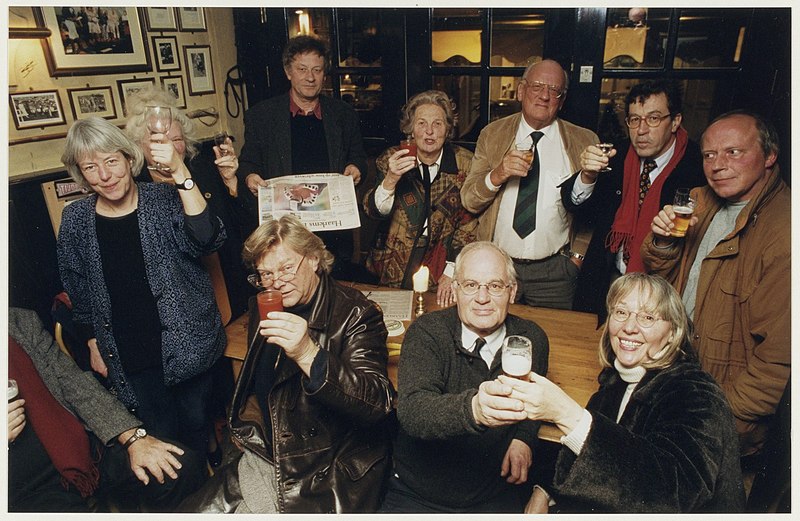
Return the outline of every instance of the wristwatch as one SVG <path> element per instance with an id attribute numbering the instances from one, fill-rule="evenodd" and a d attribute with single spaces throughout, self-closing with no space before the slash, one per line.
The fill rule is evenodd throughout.
<path id="1" fill-rule="evenodd" d="M 135 442 L 147 436 L 147 431 L 143 428 L 140 427 L 135 430 L 133 434 L 128 440 L 124 442 L 123 447 L 127 449 L 131 445 Z"/>
<path id="2" fill-rule="evenodd" d="M 190 178 L 186 177 L 183 183 L 176 183 L 175 187 L 181 190 L 190 190 L 194 188 L 195 184 L 192 178 Z"/>

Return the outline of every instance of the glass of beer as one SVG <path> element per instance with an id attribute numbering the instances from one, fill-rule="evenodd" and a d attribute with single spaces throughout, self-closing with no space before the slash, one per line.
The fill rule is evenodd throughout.
<path id="1" fill-rule="evenodd" d="M 608 157 L 608 156 L 613 149 L 614 145 L 611 143 L 601 143 L 596 145 L 602 152 L 604 156 Z M 600 172 L 608 172 L 612 170 L 608 165 L 600 170 Z"/>
<path id="2" fill-rule="evenodd" d="M 527 337 L 516 335 L 512 335 L 505 338 L 502 347 L 501 361 L 503 373 L 507 376 L 519 379 L 525 381 L 529 381 L 529 374 L 532 369 L 532 343 Z"/>
<path id="3" fill-rule="evenodd" d="M 416 165 L 417 149 L 417 145 L 413 137 L 409 136 L 408 138 L 400 142 L 400 148 L 408 151 L 407 157 L 411 157 L 415 158 L 415 163 Z"/>
<path id="4" fill-rule="evenodd" d="M 527 145 L 523 143 L 517 143 L 515 146 L 516 150 L 523 154 L 523 159 L 528 163 L 529 167 L 533 160 L 533 150 L 532 145 Z"/>
<path id="5" fill-rule="evenodd" d="M 691 218 L 694 210 L 695 202 L 689 196 L 690 190 L 682 188 L 676 190 L 673 202 L 673 211 L 675 214 L 675 218 L 673 222 L 674 227 L 671 231 L 671 236 L 678 237 L 684 237 L 688 229 Z"/>
<path id="6" fill-rule="evenodd" d="M 265 289 L 257 294 L 257 302 L 261 321 L 267 319 L 267 314 L 271 311 L 283 311 L 282 295 L 280 291 L 276 289 Z"/>

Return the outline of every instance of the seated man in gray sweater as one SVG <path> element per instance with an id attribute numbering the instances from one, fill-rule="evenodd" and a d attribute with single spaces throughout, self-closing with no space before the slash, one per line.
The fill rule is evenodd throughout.
<path id="1" fill-rule="evenodd" d="M 410 327 L 404 339 L 398 374 L 398 411 L 399 428 L 394 451 L 394 469 L 381 512 L 522 512 L 531 486 L 525 487 L 540 423 L 527 420 L 521 402 L 502 411 L 499 403 L 509 400 L 493 381 L 501 371 L 501 347 L 506 336 L 519 335 L 529 338 L 533 346 L 532 370 L 539 374 L 547 373 L 549 345 L 545 332 L 535 323 L 507 314 L 517 289 L 513 263 L 506 253 L 490 242 L 476 242 L 466 246 L 457 258 L 453 283 L 457 306 L 421 316 Z"/>

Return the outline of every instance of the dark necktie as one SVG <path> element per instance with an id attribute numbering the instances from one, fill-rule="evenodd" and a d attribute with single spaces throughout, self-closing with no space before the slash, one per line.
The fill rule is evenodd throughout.
<path id="1" fill-rule="evenodd" d="M 482 348 L 486 345 L 486 340 L 482 337 L 478 337 L 475 341 L 474 346 L 473 353 L 478 356 L 480 356 L 480 352 Z"/>
<path id="2" fill-rule="evenodd" d="M 644 163 L 640 178 L 639 188 L 640 188 L 638 204 L 640 208 L 651 185 L 650 178 L 650 174 L 657 166 L 655 161 L 651 159 L 647 159 Z"/>
<path id="3" fill-rule="evenodd" d="M 423 183 L 425 200 L 424 205 L 425 217 L 424 224 L 425 228 L 422 230 L 421 235 L 428 235 L 427 228 L 429 224 L 428 220 L 431 206 L 431 179 L 429 165 L 422 163 L 420 163 L 422 171 L 422 181 Z"/>
<path id="4" fill-rule="evenodd" d="M 533 161 L 526 177 L 520 179 L 519 188 L 513 222 L 513 227 L 519 236 L 523 239 L 536 229 L 536 206 L 538 194 L 540 166 L 540 159 L 537 144 L 543 135 L 542 131 L 533 131 L 531 135 L 534 150 Z"/>

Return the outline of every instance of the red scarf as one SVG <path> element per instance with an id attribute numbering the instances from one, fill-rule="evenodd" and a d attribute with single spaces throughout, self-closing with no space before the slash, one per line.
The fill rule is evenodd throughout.
<path id="1" fill-rule="evenodd" d="M 680 126 L 676 133 L 675 149 L 672 158 L 655 180 L 648 191 L 641 207 L 638 207 L 641 160 L 631 144 L 624 162 L 624 173 L 622 195 L 622 201 L 616 213 L 614 222 L 604 244 L 613 254 L 623 248 L 630 256 L 627 266 L 627 272 L 644 272 L 644 267 L 639 253 L 640 247 L 651 228 L 652 219 L 660 212 L 661 191 L 665 181 L 683 157 L 688 141 L 688 133 Z"/>
<path id="2" fill-rule="evenodd" d="M 55 399 L 44 383 L 32 360 L 17 342 L 9 335 L 9 377 L 17 381 L 21 397 L 25 399 L 25 415 L 54 465 L 62 477 L 61 482 L 65 489 L 71 484 L 79 491 L 82 497 L 88 497 L 96 490 L 99 480 L 99 471 L 91 456 L 89 439 L 81 423 Z"/>

